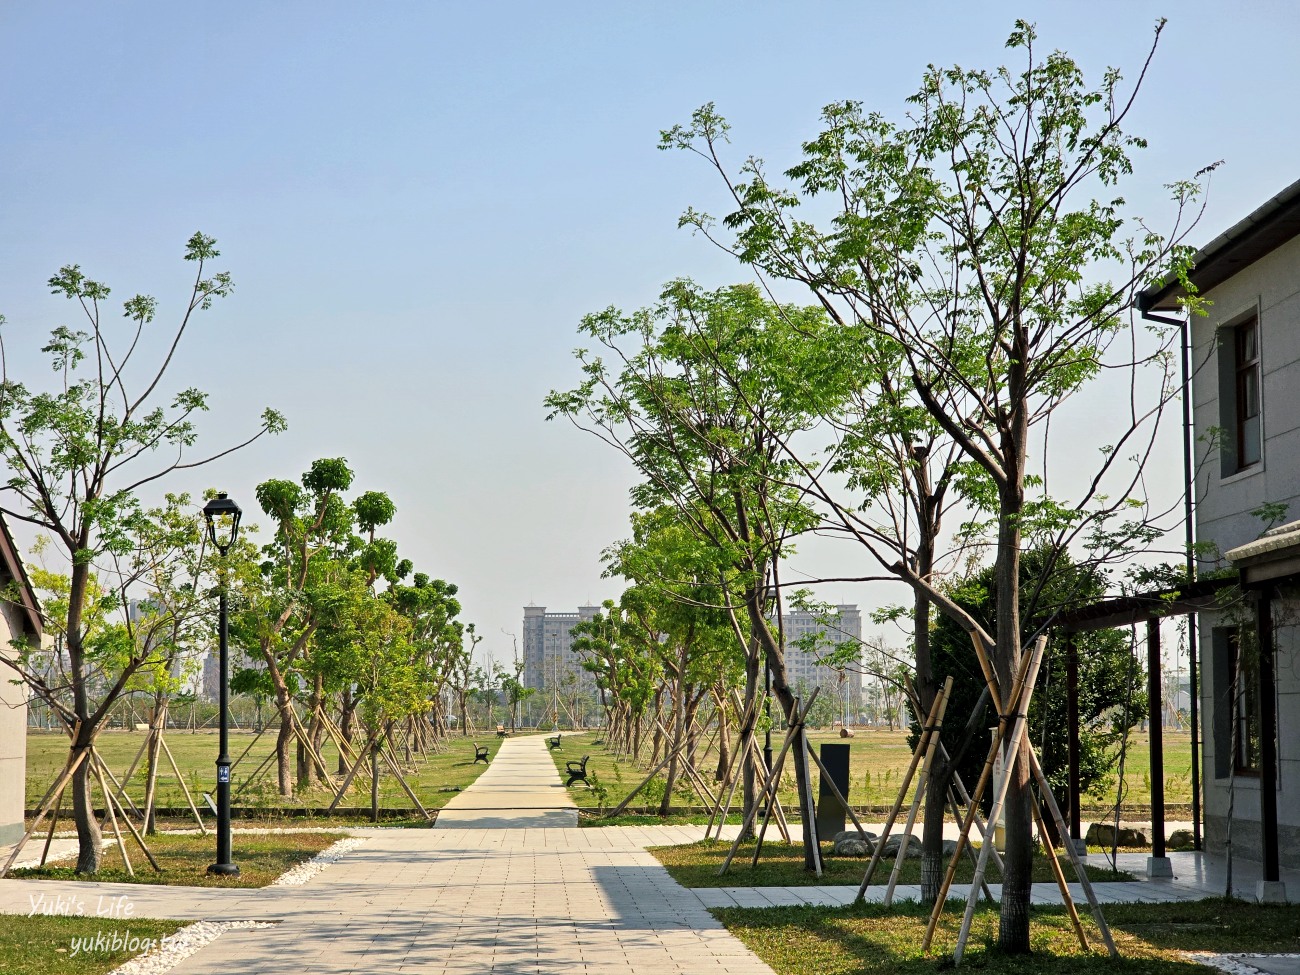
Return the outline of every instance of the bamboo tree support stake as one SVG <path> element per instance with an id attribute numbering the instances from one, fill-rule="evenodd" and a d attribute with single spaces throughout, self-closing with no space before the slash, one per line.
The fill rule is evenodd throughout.
<path id="1" fill-rule="evenodd" d="M 124 790 L 124 784 L 118 782 L 118 781 L 96 750 L 96 756 L 104 772 L 130 806 L 133 813 L 137 816 L 143 818 L 144 814 L 142 810 L 138 807 Z M 122 815 L 126 815 L 124 810 Z"/>
<path id="2" fill-rule="evenodd" d="M 345 795 L 357 773 L 365 762 L 374 743 L 376 733 L 371 733 L 367 738 L 364 748 L 359 752 L 349 769 L 343 782 L 337 791 L 327 811 L 332 812 Z"/>
<path id="3" fill-rule="evenodd" d="M 120 854 L 129 877 L 135 878 L 135 872 L 128 856 L 116 815 L 112 796 L 107 787 L 106 781 L 100 764 L 94 760 L 98 757 L 92 753 L 92 768 L 100 784 L 101 792 L 104 797 L 107 817 L 112 827 Z"/>
<path id="4" fill-rule="evenodd" d="M 54 835 L 61 810 L 64 792 L 64 789 L 60 789 L 56 801 L 55 807 L 46 839 L 44 845 L 39 865 L 43 867 L 46 863 Z"/>
<path id="5" fill-rule="evenodd" d="M 720 838 L 722 827 L 726 821 L 738 782 L 743 776 L 735 774 L 738 765 L 747 758 L 746 751 L 742 746 L 746 735 L 750 729 L 746 722 L 749 716 L 743 712 L 740 717 L 739 737 L 736 748 L 732 752 L 727 763 L 723 781 L 720 785 L 719 795 L 725 794 L 725 800 L 711 816 L 706 828 L 705 839 L 710 839 L 716 818 Z M 718 694 L 716 698 L 717 708 L 722 709 L 728 705 L 722 695 Z"/>
<path id="6" fill-rule="evenodd" d="M 897 818 L 911 782 L 927 748 L 933 724 L 942 699 L 941 695 L 936 697 L 912 756 L 895 801 L 888 816 L 880 837 L 877 841 L 873 855 L 855 898 L 855 902 L 865 901 L 865 892 L 882 858 L 884 846 L 894 823 Z"/>
<path id="7" fill-rule="evenodd" d="M 1088 901 L 1093 916 L 1111 957 L 1118 957 L 1118 952 L 1085 867 L 1072 845 L 1066 842 L 1066 851 L 1076 872 L 1077 877 Z M 1068 831 L 1053 792 L 1031 743 L 1026 738 L 1026 743 L 1031 773 L 1039 785 L 1041 795 L 1047 803 L 1062 837 L 1068 836 Z M 981 667 L 989 684 L 996 707 L 999 700 L 996 676 L 981 640 L 973 635 L 973 641 Z M 1067 903 L 1072 905 L 1073 899 L 1066 888 L 1064 895 Z"/>
<path id="8" fill-rule="evenodd" d="M 756 737 L 751 736 L 749 740 L 750 760 L 754 766 L 760 790 L 766 787 L 770 774 Z M 787 820 L 777 792 L 773 791 L 772 801 L 777 827 L 785 843 L 791 842 L 791 836 Z M 765 694 L 760 705 L 765 706 L 771 695 Z M 756 725 L 758 712 L 756 710 L 754 719 Z M 741 700 L 738 693 L 736 694 L 737 701 Z M 779 790 L 779 781 L 775 789 Z"/>
<path id="9" fill-rule="evenodd" d="M 232 773 L 234 769 L 253 748 L 265 733 L 265 726 L 261 731 L 257 732 L 254 738 L 239 756 L 230 766 Z"/>
<path id="10" fill-rule="evenodd" d="M 671 758 L 671 754 L 661 760 L 653 769 L 608 815 L 610 818 L 621 814 L 631 802 L 660 771 L 667 766 Z"/>
<path id="11" fill-rule="evenodd" d="M 1092 914 L 1111 957 L 1118 957 L 1118 952 L 1085 867 L 1073 845 L 1067 841 L 1064 845 L 1067 855 L 1075 869 Z M 1056 824 L 1060 836 L 1065 837 L 1069 835 L 1063 816 L 1035 752 L 1030 747 L 1029 754 L 1031 771 L 1039 785 L 1041 796 L 1046 802 Z"/>
<path id="12" fill-rule="evenodd" d="M 161 873 L 162 869 L 141 835 L 136 829 L 120 804 L 116 805 L 121 816 L 121 820 L 127 827 L 133 838 L 156 872 Z M 95 758 L 99 758 L 97 753 Z"/>
<path id="13" fill-rule="evenodd" d="M 808 706 L 800 710 L 799 699 L 795 700 L 794 721 L 790 723 L 780 755 L 772 771 L 769 784 L 771 792 L 771 799 L 764 804 L 763 818 L 756 839 L 754 854 L 751 860 L 751 867 L 756 866 L 762 850 L 766 831 L 771 819 L 784 765 L 784 761 L 792 744 L 802 741 L 797 734 L 820 690 L 819 686 L 813 690 Z M 805 830 L 811 826 L 805 818 Z M 820 856 L 816 861 L 816 866 L 820 869 Z M 795 745 L 797 749 L 802 745 Z"/>
<path id="14" fill-rule="evenodd" d="M 180 771 L 177 763 L 166 742 L 164 737 L 160 736 L 159 741 L 175 774 L 185 796 L 189 807 L 203 836 L 207 836 L 207 831 L 188 787 Z"/>
<path id="15" fill-rule="evenodd" d="M 153 729 L 146 735 L 141 745 L 122 779 L 119 788 L 119 795 L 123 794 L 125 787 L 130 781 L 135 772 L 142 757 L 149 743 Z"/>
<path id="16" fill-rule="evenodd" d="M 1043 819 L 1039 803 L 1036 799 L 1031 801 L 1034 821 L 1052 871 L 1082 948 L 1086 952 L 1091 950 L 1078 913 L 1076 904 L 1070 894 L 1067 881 L 1061 867 Z"/>
<path id="17" fill-rule="evenodd" d="M 950 675 L 945 681 L 941 693 L 941 700 L 920 772 L 912 802 L 901 839 L 895 863 L 888 882 L 884 902 L 885 907 L 892 905 L 893 896 L 907 853 L 919 808 L 923 799 L 942 730 L 944 718 L 954 679 Z"/>
<path id="18" fill-rule="evenodd" d="M 232 794 L 232 799 L 238 798 L 242 793 L 247 788 L 257 781 L 276 758 L 276 754 L 274 751 L 264 758 L 262 762 L 254 772 L 240 784 L 239 788 Z"/>
<path id="19" fill-rule="evenodd" d="M 21 851 L 40 825 L 45 816 L 50 810 L 50 805 L 56 793 L 61 793 L 78 768 L 87 757 L 88 748 L 73 750 L 62 772 L 50 787 L 39 805 L 31 826 L 15 846 L 0 872 L 0 879 L 4 878 L 17 860 Z M 74 739 L 78 729 L 73 729 L 72 735 Z"/>
<path id="20" fill-rule="evenodd" d="M 432 821 L 433 817 L 421 802 L 407 781 L 400 769 L 393 761 L 385 750 L 380 747 L 379 754 L 388 764 L 399 784 L 407 796 L 412 800 L 419 811 L 426 819 Z"/>
<path id="21" fill-rule="evenodd" d="M 758 803 L 748 811 L 741 829 L 728 854 L 718 872 L 719 876 L 725 875 L 739 847 L 742 838 L 752 829 L 759 805 L 768 804 L 767 814 L 770 814 L 769 792 L 774 798 L 785 756 L 793 738 L 788 730 L 780 753 L 772 771 L 760 794 Z M 816 697 L 815 690 L 812 698 Z"/>
<path id="22" fill-rule="evenodd" d="M 940 917 L 959 865 L 958 854 L 970 847 L 969 840 L 973 823 L 978 822 L 982 835 L 987 829 L 977 809 L 991 779 L 997 754 L 1007 730 L 1001 719 L 994 729 L 984 765 L 974 791 L 968 798 L 967 813 L 960 830 L 957 850 L 950 862 L 930 916 L 922 946 L 923 953 L 929 951 Z M 996 682 L 990 669 L 985 668 L 984 672 L 990 690 L 991 700 L 996 714 L 1002 715 L 1001 699 L 996 688 Z M 1025 672 L 1030 662 L 1031 654 L 1023 654 L 1020 668 L 1014 686 L 1022 686 Z M 990 852 L 996 856 L 996 848 Z M 1001 860 L 999 856 L 998 861 L 1001 870 Z"/>
<path id="23" fill-rule="evenodd" d="M 983 878 L 987 865 L 989 851 L 993 845 L 996 826 L 1002 811 L 1026 728 L 1028 708 L 1046 644 L 1046 637 L 1040 637 L 1035 644 L 1024 681 L 1015 700 L 1015 711 L 1005 745 L 1003 766 L 1006 772 L 995 789 L 984 840 L 954 953 L 954 964 L 960 964 L 968 938 L 977 899 L 978 887 Z"/>

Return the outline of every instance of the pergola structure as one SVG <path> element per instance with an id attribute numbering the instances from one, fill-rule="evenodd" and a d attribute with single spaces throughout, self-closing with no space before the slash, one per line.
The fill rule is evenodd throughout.
<path id="1" fill-rule="evenodd" d="M 1148 717 L 1151 778 L 1152 851 L 1148 864 L 1148 876 L 1170 876 L 1171 870 L 1165 847 L 1162 674 L 1159 620 L 1170 616 L 1191 615 L 1217 607 L 1224 591 L 1238 584 L 1236 577 L 1198 580 L 1181 587 L 1112 598 L 1057 614 L 1051 625 L 1065 640 L 1068 732 L 1068 816 L 1072 841 L 1080 840 L 1078 661 L 1075 636 L 1080 633 L 1145 623 L 1146 632 L 1148 683 Z M 1199 690 L 1195 631 L 1193 627 L 1190 642 L 1190 721 L 1192 729 L 1191 781 L 1193 801 L 1193 831 L 1196 849 L 1201 849 Z"/>
<path id="2" fill-rule="evenodd" d="M 1286 897 L 1281 888 L 1277 804 L 1278 761 L 1275 653 L 1273 606 L 1280 586 L 1300 584 L 1300 521 L 1267 531 L 1261 538 L 1225 553 L 1238 572 L 1230 576 L 1193 582 L 1182 587 L 1113 598 L 1056 615 L 1053 626 L 1065 640 L 1066 658 L 1070 832 L 1073 840 L 1080 839 L 1078 660 L 1074 638 L 1077 633 L 1144 623 L 1146 628 L 1152 833 L 1148 877 L 1171 876 L 1171 870 L 1165 847 L 1162 667 L 1159 621 L 1164 618 L 1221 609 L 1232 591 L 1247 602 L 1253 613 L 1259 647 L 1261 865 L 1264 885 L 1260 899 Z M 1198 651 L 1193 628 L 1189 658 L 1192 746 L 1191 778 L 1195 848 L 1201 850 L 1200 745 Z"/>

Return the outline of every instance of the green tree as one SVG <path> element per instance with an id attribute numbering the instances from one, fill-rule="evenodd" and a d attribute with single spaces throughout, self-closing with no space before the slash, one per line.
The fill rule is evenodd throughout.
<path id="1" fill-rule="evenodd" d="M 244 442 L 209 455 L 194 456 L 197 415 L 207 409 L 206 394 L 192 386 L 167 394 L 175 353 L 186 331 L 215 300 L 229 294 L 233 284 L 227 272 L 210 273 L 209 264 L 220 255 L 212 238 L 196 233 L 187 241 L 184 258 L 197 266 L 177 327 L 155 339 L 157 300 L 139 294 L 122 303 L 126 325 L 121 336 L 106 318 L 110 287 L 87 276 L 78 265 L 67 265 L 48 281 L 52 292 L 73 302 L 84 318 L 83 327 L 57 326 L 42 351 L 49 356 L 55 382 L 49 391 L 39 391 L 9 373 L 8 356 L 0 356 L 0 453 L 9 474 L 0 497 L 0 509 L 6 517 L 37 526 L 68 570 L 67 594 L 60 598 L 58 627 L 65 642 L 67 691 L 53 708 L 69 735 L 72 756 L 91 748 L 108 713 L 137 671 L 151 658 L 150 645 L 132 642 L 123 625 L 95 622 L 101 611 L 95 589 L 111 597 L 116 611 L 125 612 L 130 592 L 146 572 L 136 564 L 127 565 L 149 518 L 140 492 L 177 471 L 203 466 L 285 426 L 275 411 L 264 412 L 260 429 Z M 77 872 L 94 874 L 100 866 L 101 836 L 91 797 L 92 770 L 84 761 L 72 781 L 73 811 L 79 842 Z M 18 661 L 20 676 L 40 695 L 39 677 Z M 156 347 L 162 352 L 152 365 L 142 361 Z"/>
<path id="2" fill-rule="evenodd" d="M 806 381 L 819 372 L 826 379 L 836 362 L 823 358 L 827 320 L 821 310 L 767 302 L 756 287 L 743 285 L 706 291 L 686 280 L 669 283 L 657 305 L 627 315 L 613 308 L 585 317 L 580 329 L 615 359 L 613 366 L 581 349 L 577 354 L 586 377 L 577 389 L 548 395 L 549 417 L 564 416 L 623 451 L 646 480 L 632 491 L 634 504 L 642 509 L 675 508 L 683 525 L 718 553 L 718 563 L 727 566 L 728 582 L 719 581 L 729 612 L 738 613 L 747 651 L 746 703 L 756 696 L 763 659 L 771 669 L 774 692 L 787 717 L 792 717 L 795 699 L 786 677 L 784 650 L 770 622 L 771 596 L 779 581 L 779 560 L 790 551 L 791 539 L 812 527 L 815 519 L 794 481 L 800 474 L 779 445 L 811 425 L 833 385 Z M 803 748 L 792 752 L 801 794 L 808 775 Z M 805 852 L 810 868 L 817 853 L 809 815 L 805 817 Z M 745 809 L 753 809 L 757 798 L 752 770 L 745 779 Z M 735 604 L 726 599 L 733 590 L 739 597 Z"/>
<path id="3" fill-rule="evenodd" d="M 732 179 L 720 157 L 728 125 L 709 105 L 663 136 L 663 145 L 697 151 L 724 177 L 735 209 L 724 222 L 735 236 L 724 240 L 706 215 L 689 211 L 683 218 L 761 272 L 808 285 L 836 323 L 876 333 L 903 353 L 898 372 L 910 398 L 959 449 L 963 463 L 987 483 L 987 495 L 971 502 L 988 513 L 997 575 L 996 631 L 990 633 L 890 546 L 873 546 L 882 564 L 988 647 L 1001 688 L 1009 692 L 1022 652 L 1020 561 L 1027 539 L 1048 539 L 1055 554 L 1086 542 L 1093 560 L 1121 558 L 1141 549 L 1160 532 L 1160 505 L 1146 496 L 1142 470 L 1155 442 L 1155 429 L 1179 387 L 1173 376 L 1177 330 L 1135 320 L 1134 293 L 1161 274 L 1184 275 L 1190 255 L 1182 241 L 1192 225 L 1199 185 L 1185 181 L 1171 185 L 1178 216 L 1166 237 L 1129 215 L 1118 187 L 1132 172 L 1131 154 L 1146 144 L 1124 129 L 1146 69 L 1126 92 L 1114 68 L 1091 87 L 1074 61 L 1059 51 L 1041 55 L 1032 26 L 1018 21 L 1007 46 L 1024 60 L 1017 69 L 928 68 L 901 125 L 850 101 L 825 108 L 822 132 L 803 146 L 803 159 L 787 171 L 788 186 L 770 180 L 760 159 L 750 159 Z M 1126 381 L 1125 412 L 1110 418 L 1092 468 L 1080 473 L 1078 440 L 1067 444 L 1078 488 L 1067 501 L 1042 491 L 1054 463 L 1047 423 L 1057 409 L 1105 371 L 1109 382 Z M 1023 754 L 1011 772 L 999 946 L 1010 953 L 1028 953 L 1032 839 L 1028 760 Z M 832 211 L 824 228 L 811 214 Z"/>

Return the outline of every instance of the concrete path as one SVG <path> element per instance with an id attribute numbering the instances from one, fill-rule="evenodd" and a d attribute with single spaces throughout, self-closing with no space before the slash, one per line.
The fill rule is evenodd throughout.
<path id="1" fill-rule="evenodd" d="M 488 769 L 467 789 L 458 795 L 439 811 L 435 828 L 527 829 L 538 828 L 577 828 L 578 822 L 577 809 L 560 779 L 541 735 L 505 740 Z"/>
<path id="2" fill-rule="evenodd" d="M 0 881 L 0 914 L 64 908 L 62 912 L 104 916 L 106 929 L 127 928 L 131 917 L 271 921 L 274 927 L 229 931 L 171 970 L 179 975 L 316 975 L 482 972 L 579 975 L 613 973 L 768 973 L 772 971 L 707 913 L 710 907 L 849 903 L 856 887 L 728 888 L 685 890 L 644 849 L 700 840 L 704 827 L 670 826 L 576 829 L 576 811 L 554 768 L 542 736 L 507 739 L 489 769 L 440 813 L 436 829 L 347 830 L 367 841 L 301 887 L 230 890 L 16 880 Z M 1095 885 L 1101 901 L 1175 901 L 1222 895 L 1216 861 L 1198 854 L 1173 854 L 1174 879 Z M 1048 904 L 1060 899 L 1054 885 L 1035 885 L 1034 901 Z M 1141 874 L 1146 858 L 1122 854 L 1120 866 Z M 1238 883 L 1253 885 L 1249 864 L 1237 864 Z M 916 887 L 899 887 L 898 899 L 917 898 Z"/>
<path id="3" fill-rule="evenodd" d="M 631 973 L 740 973 L 770 975 L 772 970 L 726 931 L 695 896 L 674 882 L 644 846 L 691 841 L 703 835 L 700 827 L 583 829 L 530 824 L 561 819 L 576 825 L 575 813 L 540 736 L 506 740 L 490 769 L 458 798 L 436 829 L 349 830 L 368 841 L 301 887 L 229 890 L 12 880 L 0 881 L 0 913 L 28 913 L 39 897 L 79 899 L 75 914 L 117 909 L 105 929 L 128 928 L 121 912 L 129 906 L 130 916 L 276 921 L 275 927 L 229 931 L 171 970 L 178 975 L 390 975 L 394 973 L 510 973 L 584 975 Z"/>

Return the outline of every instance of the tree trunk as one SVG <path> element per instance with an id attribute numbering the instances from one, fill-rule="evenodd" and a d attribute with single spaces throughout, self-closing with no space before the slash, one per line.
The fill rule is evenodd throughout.
<path id="1" fill-rule="evenodd" d="M 89 756 L 78 767 L 72 779 L 73 809 L 79 846 L 76 870 L 77 874 L 93 874 L 99 871 L 101 862 L 102 838 L 99 822 L 95 814 L 91 789 L 94 778 L 92 767 L 93 757 Z M 79 747 L 89 748 L 90 743 L 86 742 Z"/>
<path id="2" fill-rule="evenodd" d="M 342 705 L 339 731 L 343 742 L 351 744 L 353 733 L 352 729 L 356 704 L 352 693 L 352 689 L 350 685 L 344 687 L 342 694 Z M 344 752 L 340 749 L 338 764 L 338 773 L 345 776 L 349 769 Z"/>

